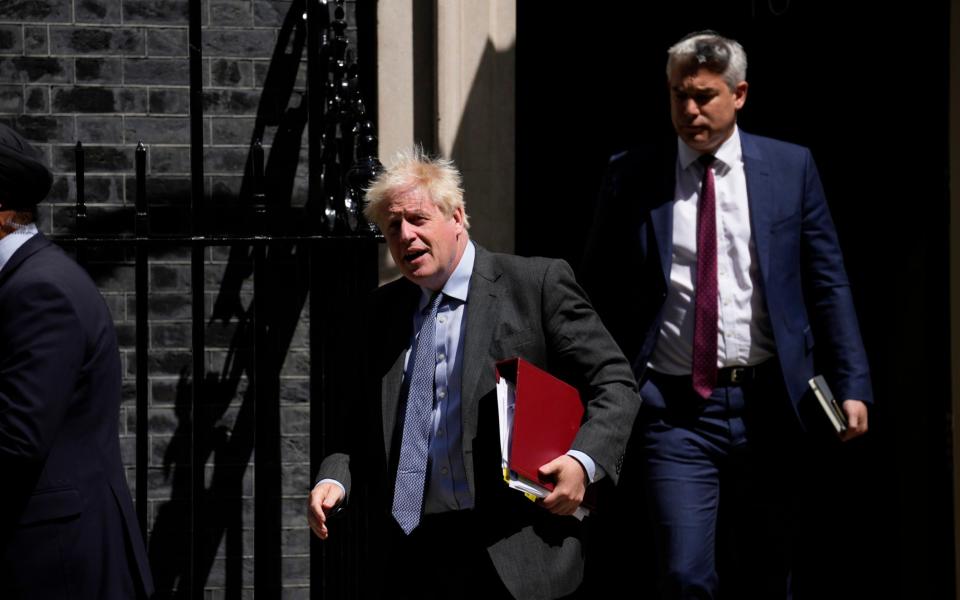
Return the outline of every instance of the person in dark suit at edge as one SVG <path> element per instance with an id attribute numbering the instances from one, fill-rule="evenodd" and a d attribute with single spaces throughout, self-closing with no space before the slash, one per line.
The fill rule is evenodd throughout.
<path id="1" fill-rule="evenodd" d="M 668 50 L 667 72 L 675 139 L 613 156 L 608 165 L 580 276 L 597 310 L 633 366 L 644 399 L 637 422 L 638 455 L 656 541 L 663 598 L 779 598 L 791 597 L 791 518 L 795 513 L 801 448 L 809 439 L 809 378 L 823 372 L 849 421 L 844 441 L 865 434 L 872 395 L 868 366 L 836 233 L 813 158 L 807 148 L 747 133 L 737 128 L 736 118 L 747 97 L 746 54 L 738 42 L 707 31 L 688 35 Z M 733 538 L 732 551 L 717 557 L 718 509 Z M 725 565 L 721 582 L 716 560 Z"/>
<path id="2" fill-rule="evenodd" d="M 632 371 L 574 279 L 571 268 L 564 261 L 490 253 L 470 240 L 460 174 L 449 160 L 425 158 L 420 149 L 400 155 L 395 164 L 372 183 L 365 214 L 379 225 L 403 277 L 376 290 L 367 313 L 372 321 L 366 379 L 373 386 L 353 401 L 362 413 L 351 446 L 324 459 L 309 499 L 308 520 L 314 532 L 325 540 L 330 532 L 329 514 L 349 498 L 352 476 L 366 475 L 383 510 L 380 525 L 387 531 L 385 557 L 393 567 L 385 579 L 384 596 L 420 598 L 561 598 L 574 593 L 583 577 L 583 523 L 570 516 L 580 505 L 587 485 L 604 478 L 615 482 L 639 402 Z M 507 487 L 502 478 L 497 427 L 494 361 L 520 356 L 580 389 L 586 415 L 570 451 L 540 467 L 542 475 L 557 482 L 554 491 L 538 506 Z"/>
<path id="3" fill-rule="evenodd" d="M 84 270 L 37 231 L 35 205 L 46 197 L 53 178 L 34 149 L 15 131 L 0 125 L 0 473 L 4 484 L 0 499 L 0 597 L 7 599 L 126 599 L 149 597 L 154 587 L 121 460 L 118 428 L 121 393 L 121 365 L 113 322 L 103 298 Z"/>

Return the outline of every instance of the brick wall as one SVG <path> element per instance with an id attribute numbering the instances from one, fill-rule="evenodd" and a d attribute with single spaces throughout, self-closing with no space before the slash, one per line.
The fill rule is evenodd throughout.
<path id="1" fill-rule="evenodd" d="M 53 191 L 41 208 L 41 230 L 51 234 L 71 231 L 75 198 L 74 145 L 80 139 L 86 150 L 86 195 L 91 229 L 132 231 L 134 194 L 134 149 L 139 141 L 147 147 L 148 194 L 152 205 L 187 206 L 190 196 L 188 2 L 184 0 L 0 0 L 0 120 L 20 131 L 44 153 L 55 175 Z M 213 562 L 206 580 L 207 598 L 253 597 L 253 467 L 251 435 L 241 435 L 246 377 L 233 378 L 224 369 L 245 347 L 236 339 L 238 316 L 249 304 L 253 282 L 245 278 L 238 293 L 221 290 L 224 271 L 232 261 L 228 247 L 206 249 L 207 378 L 211 397 L 202 429 L 210 444 L 206 479 L 214 517 L 201 535 L 215 546 Z M 150 410 L 149 518 L 152 558 L 161 589 L 175 587 L 182 573 L 189 523 L 176 497 L 184 491 L 186 447 L 183 442 L 191 362 L 190 250 L 172 248 L 152 251 L 150 269 Z M 204 159 L 206 199 L 228 204 L 237 198 L 272 53 L 290 1 L 206 0 L 203 4 Z M 305 492 L 309 487 L 309 370 L 308 317 L 304 309 L 286 353 L 281 376 L 282 516 L 284 598 L 308 597 L 308 536 L 303 514 Z M 124 363 L 125 395 L 120 417 L 123 453 L 132 490 L 134 483 L 135 307 L 132 251 L 92 247 L 88 265 L 116 320 Z M 306 135 L 293 187 L 292 204 L 304 204 L 306 192 Z M 289 104 L 296 107 L 306 86 L 303 63 Z M 348 33 L 355 49 L 353 2 L 347 4 Z M 263 131 L 268 157 L 276 120 Z"/>

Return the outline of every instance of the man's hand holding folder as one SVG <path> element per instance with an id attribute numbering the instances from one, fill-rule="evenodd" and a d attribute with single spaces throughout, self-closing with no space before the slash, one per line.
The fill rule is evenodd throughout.
<path id="1" fill-rule="evenodd" d="M 502 462 L 504 478 L 508 485 L 524 493 L 528 498 L 539 502 L 552 513 L 560 515 L 574 515 L 581 519 L 589 512 L 581 506 L 589 479 L 586 469 L 576 458 L 567 454 L 580 426 L 584 411 L 580 396 L 576 389 L 523 359 L 514 358 L 496 363 L 498 382 L 498 405 L 500 425 Z"/>
<path id="2" fill-rule="evenodd" d="M 868 412 L 866 404 L 860 400 L 846 399 L 841 405 L 846 417 L 848 423 L 848 427 L 844 432 L 840 434 L 841 440 L 845 442 L 860 436 L 867 432 L 868 426 Z"/>
<path id="3" fill-rule="evenodd" d="M 866 404 L 860 400 L 850 399 L 843 400 L 842 407 L 837 402 L 824 376 L 818 375 L 809 380 L 808 383 L 824 413 L 832 425 L 840 439 L 845 442 L 863 435 L 868 430 L 868 412 Z"/>
<path id="4" fill-rule="evenodd" d="M 582 464 L 571 456 L 564 454 L 538 468 L 542 480 L 554 482 L 554 488 L 547 497 L 542 500 L 543 506 L 551 512 L 560 515 L 573 515 L 581 504 L 585 494 L 587 482 L 587 474 Z"/>

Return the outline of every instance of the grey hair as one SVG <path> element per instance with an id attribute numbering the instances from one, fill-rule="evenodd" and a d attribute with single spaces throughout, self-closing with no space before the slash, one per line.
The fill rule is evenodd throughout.
<path id="1" fill-rule="evenodd" d="M 444 215 L 449 217 L 459 208 L 464 209 L 463 227 L 469 228 L 469 220 L 466 214 L 461 174 L 452 161 L 444 158 L 427 156 L 419 144 L 409 149 L 398 152 L 390 166 L 372 181 L 366 192 L 366 204 L 363 215 L 370 221 L 379 223 L 385 206 L 393 199 L 417 189 L 426 191 L 432 201 Z"/>
<path id="2" fill-rule="evenodd" d="M 695 71 L 702 67 L 722 76 L 732 92 L 737 84 L 746 80 L 747 58 L 743 47 L 735 40 L 721 36 L 713 31 L 707 30 L 689 34 L 668 49 L 667 74 L 668 78 L 677 66 L 685 71 Z"/>

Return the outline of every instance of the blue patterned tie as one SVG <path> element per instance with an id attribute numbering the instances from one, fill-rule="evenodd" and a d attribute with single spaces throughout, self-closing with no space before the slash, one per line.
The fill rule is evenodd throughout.
<path id="1" fill-rule="evenodd" d="M 436 362 L 435 347 L 435 322 L 443 294 L 439 292 L 430 300 L 429 314 L 424 317 L 416 343 L 414 364 L 410 379 L 392 510 L 393 517 L 408 536 L 419 524 L 421 516 L 428 458 L 434 395 L 434 386 Z"/>

